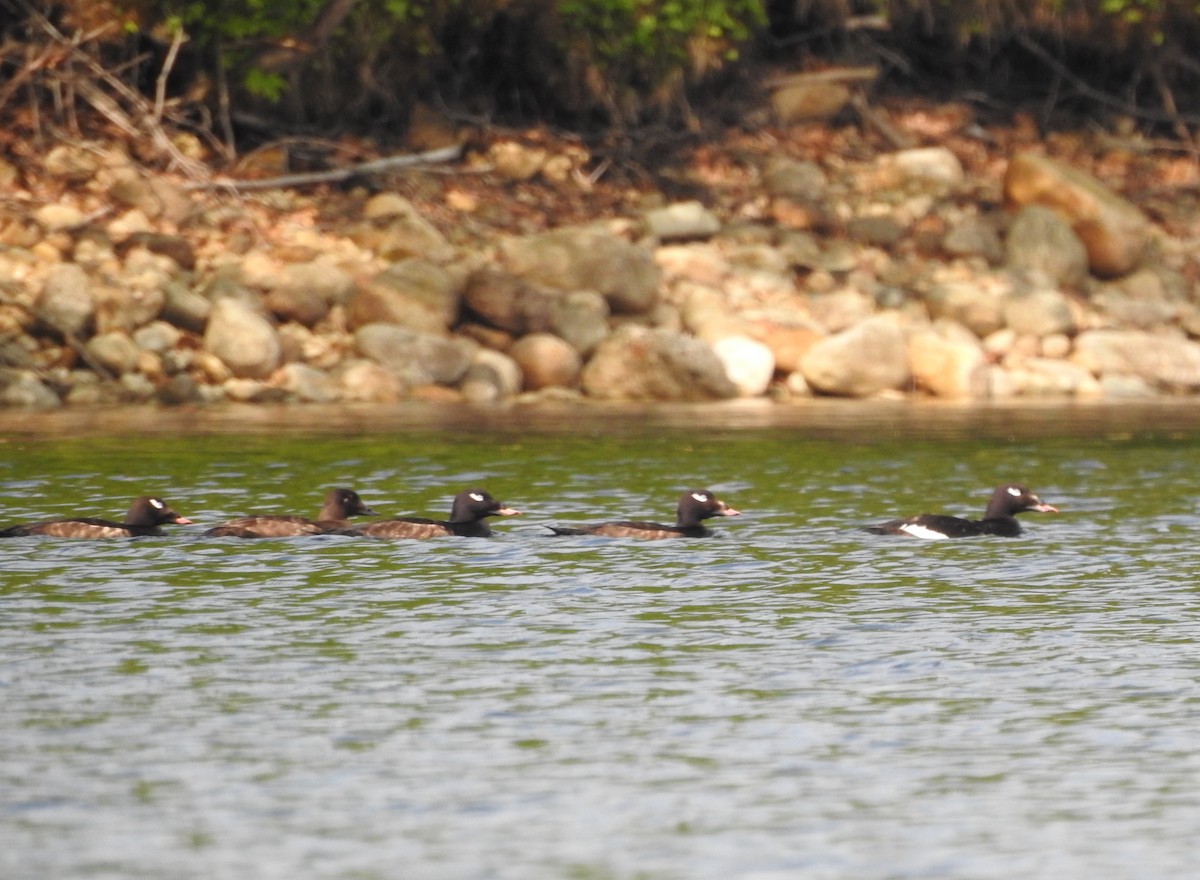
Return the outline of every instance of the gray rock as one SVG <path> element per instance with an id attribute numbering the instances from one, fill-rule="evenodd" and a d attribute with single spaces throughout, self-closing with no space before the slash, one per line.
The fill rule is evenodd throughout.
<path id="1" fill-rule="evenodd" d="M 460 381 L 471 364 L 475 348 L 469 341 L 418 333 L 394 324 L 375 323 L 361 327 L 354 333 L 358 350 L 362 355 L 390 369 L 409 386 L 435 384 L 453 386 Z"/>
<path id="2" fill-rule="evenodd" d="M 454 258 L 454 249 L 438 229 L 421 215 L 419 211 L 406 199 L 394 193 L 384 193 L 370 200 L 364 209 L 369 218 L 365 223 L 349 232 L 349 237 L 359 245 L 377 253 L 382 258 L 395 261 L 414 258 L 443 262 Z"/>
<path id="3" fill-rule="evenodd" d="M 60 334 L 76 338 L 85 337 L 92 327 L 96 313 L 96 303 L 90 278 L 80 266 L 73 264 L 63 264 L 53 268 L 47 277 L 42 290 L 35 302 L 35 308 L 41 321 Z"/>
<path id="4" fill-rule="evenodd" d="M 974 281 L 964 280 L 935 284 L 923 296 L 931 317 L 948 319 L 969 328 L 976 336 L 982 338 L 1004 327 L 1003 298 L 994 291 Z"/>
<path id="5" fill-rule="evenodd" d="M 851 218 L 846 225 L 847 234 L 853 239 L 868 245 L 883 248 L 891 247 L 903 238 L 906 232 L 905 225 L 893 216 L 887 215 L 869 215 Z"/>
<path id="6" fill-rule="evenodd" d="M 288 392 L 291 397 L 303 402 L 330 403 L 342 398 L 342 388 L 338 381 L 323 371 L 307 365 L 298 363 L 289 363 L 280 369 L 275 381 L 278 386 Z"/>
<path id="7" fill-rule="evenodd" d="M 489 403 L 511 399 L 520 392 L 522 381 L 521 369 L 513 359 L 499 352 L 487 349 L 481 349 L 476 352 L 472 363 L 459 384 L 459 390 L 465 400 L 474 403 Z"/>
<path id="8" fill-rule="evenodd" d="M 946 147 L 926 147 L 901 150 L 885 157 L 884 160 L 906 178 L 951 185 L 960 183 L 964 177 L 964 169 L 958 157 Z"/>
<path id="9" fill-rule="evenodd" d="M 823 170 L 816 163 L 783 157 L 775 157 L 769 161 L 763 171 L 763 185 L 767 193 L 775 197 L 786 198 L 806 204 L 815 204 L 824 200 L 828 187 L 828 180 Z"/>
<path id="10" fill-rule="evenodd" d="M 1130 330 L 1094 330 L 1081 333 L 1076 339 L 1072 360 L 1103 380 L 1119 376 L 1137 377 L 1153 388 L 1176 393 L 1194 393 L 1200 390 L 1200 344 L 1177 336 Z"/>
<path id="11" fill-rule="evenodd" d="M 956 257 L 981 257 L 991 265 L 999 264 L 1004 258 L 1004 245 L 995 222 L 986 217 L 972 216 L 952 226 L 943 238 L 942 245 L 943 249 L 948 255 Z"/>
<path id="12" fill-rule="evenodd" d="M 853 397 L 867 397 L 883 391 L 902 389 L 909 385 L 910 373 L 906 342 L 902 329 L 894 316 L 885 314 L 870 318 L 848 329 L 817 341 L 801 359 L 801 371 L 808 385 L 819 393 Z"/>
<path id="13" fill-rule="evenodd" d="M 585 290 L 569 292 L 555 298 L 552 304 L 549 325 L 550 331 L 567 342 L 583 357 L 589 356 L 595 348 L 609 333 L 609 307 L 604 297 L 594 291 Z"/>
<path id="14" fill-rule="evenodd" d="M 509 272 L 534 284 L 563 291 L 594 290 L 603 295 L 615 313 L 643 314 L 650 312 L 658 302 L 660 271 L 650 251 L 611 234 L 589 229 L 568 228 L 527 236 L 505 239 L 499 248 L 502 261 Z"/>
<path id="15" fill-rule="evenodd" d="M 1088 263 L 1087 251 L 1068 223 L 1053 210 L 1037 205 L 1032 205 L 1021 210 L 1011 224 L 1006 241 L 1006 265 L 1013 269 L 1034 270 L 1041 273 L 1055 286 L 1075 286 L 1081 283 L 1087 275 Z"/>
<path id="16" fill-rule="evenodd" d="M 213 303 L 204 336 L 204 347 L 229 368 L 234 377 L 245 379 L 265 379 L 276 369 L 281 361 L 282 349 L 277 330 L 265 316 L 236 299 L 222 298 Z"/>
<path id="17" fill-rule="evenodd" d="M 738 390 L 728 378 L 723 365 L 710 346 L 689 336 L 665 330 L 654 330 L 634 325 L 626 325 L 600 343 L 581 375 L 581 387 L 588 396 L 601 399 L 651 401 L 692 401 L 733 398 Z"/>
<path id="18" fill-rule="evenodd" d="M 468 278 L 463 296 L 463 303 L 472 315 L 486 325 L 503 330 L 515 336 L 533 332 L 542 332 L 550 329 L 557 297 L 511 274 L 493 267 L 487 267 L 474 273 Z"/>
<path id="19" fill-rule="evenodd" d="M 0 406 L 48 409 L 61 407 L 62 403 L 58 395 L 37 377 L 34 373 L 24 370 L 12 370 L 2 369 L 0 373 Z"/>
<path id="20" fill-rule="evenodd" d="M 125 333 L 120 331 L 112 331 L 92 337 L 84 346 L 89 359 L 114 376 L 122 376 L 134 370 L 138 360 L 138 348 L 134 341 Z"/>
<path id="21" fill-rule="evenodd" d="M 195 379 L 187 373 L 179 373 L 170 377 L 157 391 L 157 397 L 160 403 L 170 406 L 183 405 L 199 402 L 201 398 L 200 389 Z"/>
<path id="22" fill-rule="evenodd" d="M 328 313 L 330 307 L 328 302 L 315 290 L 289 286 L 275 289 L 267 294 L 264 301 L 265 306 L 278 320 L 295 322 L 306 327 L 312 327 L 321 321 Z"/>
<path id="23" fill-rule="evenodd" d="M 180 283 L 173 282 L 167 284 L 163 289 L 164 301 L 160 317 L 175 326 L 194 333 L 203 333 L 207 323 L 212 304 L 209 299 Z"/>
<path id="24" fill-rule="evenodd" d="M 463 290 L 459 279 L 439 266 L 423 260 L 409 259 L 391 266 L 360 287 L 347 301 L 347 317 L 350 327 L 355 328 L 374 323 L 393 323 L 424 333 L 445 332 L 458 320 Z"/>

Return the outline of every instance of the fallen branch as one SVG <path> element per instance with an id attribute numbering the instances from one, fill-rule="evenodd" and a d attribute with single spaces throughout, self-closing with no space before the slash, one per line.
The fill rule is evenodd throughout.
<path id="1" fill-rule="evenodd" d="M 357 177 L 379 174 L 426 164 L 436 164 L 454 161 L 462 155 L 462 144 L 413 154 L 401 154 L 325 171 L 287 175 L 259 180 L 237 180 L 225 178 L 188 184 L 186 188 L 192 190 L 206 190 L 221 189 L 241 192 L 307 186 L 326 183 L 338 183 Z"/>

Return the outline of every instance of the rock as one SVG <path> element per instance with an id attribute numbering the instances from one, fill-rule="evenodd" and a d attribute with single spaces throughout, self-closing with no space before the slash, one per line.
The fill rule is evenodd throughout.
<path id="1" fill-rule="evenodd" d="M 397 324 L 422 333 L 444 333 L 457 321 L 462 301 L 462 286 L 458 278 L 435 264 L 420 259 L 409 259 L 391 266 L 360 287 L 349 299 L 347 306 L 347 320 L 352 329 L 375 323 Z"/>
<path id="2" fill-rule="evenodd" d="M 339 400 L 342 396 L 341 386 L 337 380 L 323 371 L 307 365 L 298 363 L 289 363 L 282 367 L 273 379 L 274 384 L 283 389 L 294 399 L 305 402 L 329 403 Z"/>
<path id="3" fill-rule="evenodd" d="M 1052 209 L 1033 204 L 1020 210 L 1009 229 L 1006 244 L 1005 264 L 1013 269 L 1038 271 L 1054 285 L 1078 286 L 1087 275 L 1088 256 L 1085 248 L 1068 223 Z"/>
<path id="4" fill-rule="evenodd" d="M 96 303 L 90 278 L 80 266 L 72 264 L 57 265 L 50 271 L 40 294 L 35 301 L 35 309 L 41 321 L 62 335 L 77 338 L 85 337 L 93 325 L 96 312 Z"/>
<path id="5" fill-rule="evenodd" d="M 650 251 L 611 234 L 590 229 L 565 228 L 528 236 L 509 238 L 500 243 L 499 251 L 502 263 L 509 272 L 534 284 L 564 291 L 593 290 L 602 294 L 614 313 L 647 314 L 658 303 L 660 271 Z"/>
<path id="6" fill-rule="evenodd" d="M 376 195 L 364 205 L 365 223 L 348 231 L 348 237 L 358 245 L 374 252 L 384 259 L 394 261 L 415 258 L 441 263 L 454 258 L 455 250 L 437 228 L 422 216 L 408 200 L 394 193 Z"/>
<path id="7" fill-rule="evenodd" d="M 1041 289 L 1029 291 L 1014 291 L 1004 296 L 1002 304 L 1005 324 L 1020 335 L 1040 337 L 1056 334 L 1073 334 L 1076 328 L 1076 322 L 1068 299 L 1058 290 Z"/>
<path id="8" fill-rule="evenodd" d="M 463 294 L 463 303 L 470 312 L 484 323 L 517 336 L 532 332 L 541 332 L 550 328 L 553 307 L 552 296 L 510 273 L 491 267 L 485 267 L 468 278 Z"/>
<path id="9" fill-rule="evenodd" d="M 1102 394 L 1102 386 L 1088 370 L 1071 362 L 1038 358 L 1029 358 L 1007 368 L 1012 382 L 1014 393 L 1021 396 L 1079 396 L 1096 397 Z"/>
<path id="10" fill-rule="evenodd" d="M 848 104 L 851 94 L 850 88 L 842 83 L 813 79 L 794 81 L 774 91 L 771 96 L 771 105 L 778 120 L 784 124 L 809 121 L 819 121 L 832 119 Z"/>
<path id="11" fill-rule="evenodd" d="M 775 197 L 791 199 L 806 204 L 816 204 L 824 200 L 828 189 L 828 180 L 823 170 L 814 162 L 796 160 L 785 157 L 775 157 L 770 160 L 763 171 L 763 186 L 768 194 Z"/>
<path id="12" fill-rule="evenodd" d="M 186 373 L 179 373 L 169 378 L 157 391 L 157 398 L 161 404 L 170 406 L 177 405 L 182 405 L 199 402 L 201 396 L 198 384 L 193 377 Z"/>
<path id="13" fill-rule="evenodd" d="M 399 375 L 379 364 L 364 360 L 357 360 L 346 364 L 335 374 L 341 386 L 344 399 L 351 401 L 386 403 L 393 403 L 403 400 L 408 396 L 409 386 Z"/>
<path id="14" fill-rule="evenodd" d="M 547 159 L 547 152 L 544 148 L 532 147 L 512 141 L 493 143 L 487 152 L 487 158 L 498 174 L 509 180 L 526 181 L 536 176 L 543 167 Z"/>
<path id="15" fill-rule="evenodd" d="M 1066 218 L 1085 247 L 1092 272 L 1102 277 L 1119 276 L 1132 271 L 1142 260 L 1150 240 L 1150 224 L 1144 214 L 1135 206 L 1086 173 L 1046 157 L 1030 153 L 1023 153 L 1012 157 L 1004 181 L 1004 194 L 1008 203 L 1015 206 L 1040 205 L 1053 209 Z"/>
<path id="16" fill-rule="evenodd" d="M 981 339 L 1004 327 L 1003 294 L 993 286 L 985 286 L 978 281 L 965 279 L 934 284 L 923 297 L 932 319 L 944 318 L 965 326 Z"/>
<path id="17" fill-rule="evenodd" d="M 994 265 L 1000 263 L 1004 258 L 1004 245 L 995 223 L 988 218 L 979 216 L 971 216 L 951 226 L 942 240 L 942 248 L 949 255 L 955 257 L 979 257 Z"/>
<path id="18" fill-rule="evenodd" d="M 576 384 L 582 367 L 582 361 L 578 352 L 566 341 L 554 335 L 543 333 L 534 333 L 521 338 L 510 348 L 509 355 L 519 368 L 522 376 L 524 390 L 537 390 L 552 386 L 572 387 Z"/>
<path id="19" fill-rule="evenodd" d="M 724 366 L 726 374 L 737 389 L 740 397 L 759 397 L 767 391 L 775 372 L 775 359 L 770 348 L 757 340 L 744 336 L 729 336 L 717 341 L 713 346 L 713 350 Z"/>
<path id="20" fill-rule="evenodd" d="M 356 289 L 354 280 L 342 269 L 321 260 L 283 266 L 264 284 L 269 290 L 266 299 L 267 308 L 282 321 L 294 321 L 308 327 L 312 327 L 324 318 L 332 305 L 348 301 Z"/>
<path id="21" fill-rule="evenodd" d="M 20 407 L 42 409 L 59 408 L 63 404 L 58 395 L 41 381 L 32 371 L 20 370 L 0 369 L 0 406 Z"/>
<path id="22" fill-rule="evenodd" d="M 583 357 L 589 356 L 595 348 L 609 333 L 609 310 L 607 302 L 599 293 L 589 290 L 567 292 L 555 298 L 551 305 L 549 331 L 566 341 Z"/>
<path id="23" fill-rule="evenodd" d="M 311 327 L 318 323 L 328 314 L 329 304 L 314 290 L 292 287 L 274 289 L 266 295 L 264 302 L 267 309 L 280 321 L 292 321 L 307 327 Z"/>
<path id="24" fill-rule="evenodd" d="M 918 387 L 940 398 L 960 400 L 983 399 L 989 397 L 987 360 L 979 340 L 967 328 L 942 322 L 913 332 L 908 336 L 908 354 L 913 380 Z"/>
<path id="25" fill-rule="evenodd" d="M 44 156 L 43 167 L 47 175 L 76 183 L 84 183 L 92 177 L 100 167 L 100 156 L 88 145 L 77 143 L 53 145 Z"/>
<path id="26" fill-rule="evenodd" d="M 852 218 L 846 224 L 846 232 L 852 239 L 874 247 L 888 248 L 894 245 L 903 238 L 907 227 L 892 215 L 866 215 Z"/>
<path id="27" fill-rule="evenodd" d="M 363 217 L 372 220 L 384 220 L 416 214 L 416 210 L 409 200 L 393 192 L 383 192 L 372 197 L 363 206 Z"/>
<path id="28" fill-rule="evenodd" d="M 645 217 L 647 232 L 662 241 L 673 241 L 708 238 L 717 233 L 721 227 L 719 219 L 698 201 L 678 202 L 664 207 L 646 212 Z"/>
<path id="29" fill-rule="evenodd" d="M 811 296 L 809 300 L 809 309 L 814 320 L 828 331 L 837 332 L 855 325 L 872 316 L 875 311 L 875 304 L 872 298 L 859 291 L 851 289 L 843 289 L 830 293 Z"/>
<path id="30" fill-rule="evenodd" d="M 1076 336 L 1072 361 L 1099 377 L 1130 376 L 1141 379 L 1151 387 L 1174 393 L 1194 393 L 1200 390 L 1200 344 L 1180 337 L 1134 330 L 1092 330 Z"/>
<path id="31" fill-rule="evenodd" d="M 138 347 L 126 333 L 119 331 L 112 331 L 92 337 L 84 347 L 89 359 L 114 376 L 121 376 L 134 370 L 138 359 Z"/>
<path id="32" fill-rule="evenodd" d="M 204 336 L 204 347 L 229 368 L 234 377 L 242 379 L 263 379 L 269 376 L 280 363 L 282 352 L 280 340 L 276 329 L 266 317 L 238 300 L 226 297 L 217 300 L 212 306 Z"/>
<path id="33" fill-rule="evenodd" d="M 901 150 L 882 157 L 881 162 L 891 168 L 902 178 L 951 185 L 961 183 L 964 177 L 964 169 L 958 157 L 946 147 L 926 147 Z"/>
<path id="34" fill-rule="evenodd" d="M 601 399 L 647 401 L 692 401 L 733 398 L 738 391 L 725 373 L 723 364 L 707 344 L 686 335 L 664 330 L 653 330 L 635 325 L 626 325 L 600 343 L 581 375 L 581 387 L 588 396 Z"/>
<path id="35" fill-rule="evenodd" d="M 68 230 L 82 226 L 86 221 L 86 216 L 83 211 L 71 205 L 63 204 L 48 204 L 34 212 L 33 218 L 38 225 L 48 232 L 52 232 Z"/>
<path id="36" fill-rule="evenodd" d="M 522 384 L 522 371 L 518 364 L 511 358 L 499 352 L 486 349 L 482 349 L 476 352 L 472 363 L 459 384 L 459 391 L 468 402 L 479 403 L 489 403 L 510 399 L 520 393 Z"/>
<path id="37" fill-rule="evenodd" d="M 163 291 L 164 299 L 160 315 L 162 319 L 179 328 L 196 333 L 204 333 L 212 306 L 210 300 L 183 284 L 172 282 L 164 286 Z"/>
<path id="38" fill-rule="evenodd" d="M 884 391 L 902 389 L 908 385 L 910 377 L 906 340 L 898 321 L 893 315 L 885 314 L 867 319 L 850 328 L 823 339 L 812 346 L 801 361 L 801 371 L 808 385 L 819 393 L 855 397 L 867 397 Z"/>
<path id="39" fill-rule="evenodd" d="M 135 231 L 126 236 L 121 243 L 121 247 L 127 252 L 135 248 L 142 248 L 153 254 L 168 258 L 183 270 L 192 271 L 196 264 L 196 256 L 192 244 L 185 237 L 148 231 Z"/>
<path id="40" fill-rule="evenodd" d="M 471 364 L 474 351 L 473 345 L 465 340 L 422 334 L 394 324 L 376 323 L 360 327 L 355 333 L 355 342 L 360 353 L 393 371 L 409 386 L 436 384 L 451 386 L 459 382 Z"/>
<path id="41" fill-rule="evenodd" d="M 800 362 L 806 352 L 825 334 L 816 327 L 800 323 L 787 324 L 770 320 L 752 321 L 748 326 L 748 334 L 763 344 L 771 351 L 777 372 L 790 374 L 799 370 Z"/>

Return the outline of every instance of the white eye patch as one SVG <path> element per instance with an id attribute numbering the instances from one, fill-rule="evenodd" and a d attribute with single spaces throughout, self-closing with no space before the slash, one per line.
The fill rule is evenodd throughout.
<path id="1" fill-rule="evenodd" d="M 154 498 L 149 499 L 149 504 L 155 508 L 160 510 L 164 508 L 165 504 L 161 501 Z"/>
<path id="2" fill-rule="evenodd" d="M 695 500 L 699 502 L 707 502 L 710 500 L 708 495 L 701 493 L 692 493 L 691 497 Z"/>
<path id="3" fill-rule="evenodd" d="M 1009 486 L 1007 489 L 1007 493 L 1015 497 L 1019 496 L 1022 494 L 1021 490 L 1013 486 Z"/>
<path id="4" fill-rule="evenodd" d="M 473 500 L 480 502 L 484 501 L 484 496 L 478 493 L 470 493 L 469 497 Z"/>

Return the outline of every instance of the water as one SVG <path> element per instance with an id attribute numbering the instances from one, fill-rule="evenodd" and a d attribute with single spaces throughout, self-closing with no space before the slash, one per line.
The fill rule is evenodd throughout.
<path id="1" fill-rule="evenodd" d="M 1200 820 L 1200 624 L 1195 577 L 1200 416 L 1187 406 L 1138 410 L 803 409 L 784 416 L 689 409 L 576 417 L 495 413 L 324 414 L 285 429 L 295 410 L 201 420 L 145 411 L 84 426 L 78 413 L 6 425 L 0 474 L 6 522 L 74 513 L 120 514 L 132 495 L 157 491 L 199 524 L 136 542 L 3 541 L 0 555 L 0 878 L 428 878 L 720 880 L 774 878 L 1193 878 L 1200 866 L 1195 837 Z M 326 486 L 350 485 L 380 512 L 444 515 L 454 490 L 476 483 L 525 511 L 491 541 L 377 542 L 338 537 L 249 542 L 200 538 L 204 526 L 244 512 L 315 512 Z M 1025 537 L 929 543 L 864 534 L 857 526 L 924 509 L 978 515 L 996 482 L 1023 479 L 1063 513 L 1025 516 Z M 679 490 L 707 486 L 745 512 L 711 541 L 646 543 L 545 537 L 540 525 L 633 516 L 669 519 Z"/>

